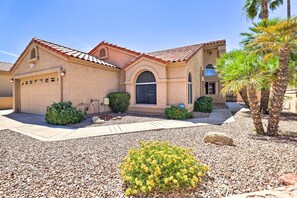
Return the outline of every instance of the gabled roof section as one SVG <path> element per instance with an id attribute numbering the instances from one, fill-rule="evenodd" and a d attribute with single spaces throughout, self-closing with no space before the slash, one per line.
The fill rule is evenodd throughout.
<path id="1" fill-rule="evenodd" d="M 11 63 L 4 62 L 0 61 L 0 71 L 5 72 L 10 72 L 13 66 L 13 64 Z"/>
<path id="2" fill-rule="evenodd" d="M 87 53 L 57 44 L 44 40 L 36 38 L 33 38 L 21 55 L 19 57 L 13 67 L 15 67 L 21 59 L 21 58 L 29 48 L 29 46 L 33 43 L 34 43 L 43 47 L 47 48 L 47 49 L 63 56 L 68 57 L 66 58 L 73 57 L 82 60 L 91 62 L 95 63 L 112 68 L 119 68 L 116 66 L 106 62 Z"/>
<path id="3" fill-rule="evenodd" d="M 178 62 L 187 61 L 191 59 L 201 48 L 208 45 L 219 44 L 224 44 L 227 42 L 224 40 L 216 40 L 218 41 L 214 41 L 198 44 L 181 47 L 164 50 L 147 53 L 148 55 L 160 58 L 161 59 L 170 62 Z"/>
<path id="4" fill-rule="evenodd" d="M 117 45 L 109 42 L 103 41 L 101 42 L 94 48 L 89 52 L 89 54 L 93 54 L 101 45 L 106 45 L 117 49 L 123 51 L 127 52 L 131 54 L 137 55 L 137 56 L 142 54 L 143 53 L 139 52 L 123 47 Z"/>
<path id="5" fill-rule="evenodd" d="M 143 58 L 147 58 L 152 60 L 165 64 L 169 62 L 167 61 L 166 61 L 157 57 L 152 56 L 144 53 L 141 54 L 130 61 L 123 67 L 121 68 L 124 69 L 128 67 L 133 64 L 139 60 Z"/>

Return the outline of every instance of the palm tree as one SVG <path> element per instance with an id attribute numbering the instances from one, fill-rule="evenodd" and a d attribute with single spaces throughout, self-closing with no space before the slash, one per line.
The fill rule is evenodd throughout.
<path id="1" fill-rule="evenodd" d="M 269 72 L 268 65 L 269 64 L 261 62 L 261 57 L 253 53 L 249 53 L 242 50 L 237 50 L 222 55 L 217 61 L 216 65 L 217 65 L 218 74 L 223 84 L 223 88 L 221 92 L 225 95 L 228 94 L 236 94 L 245 88 L 247 88 L 249 104 L 254 125 L 257 134 L 262 135 L 264 134 L 264 130 L 262 122 L 262 118 L 258 108 L 257 89 L 262 87 L 264 80 L 270 78 L 271 72 Z"/>
<path id="2" fill-rule="evenodd" d="M 267 20 L 269 17 L 269 11 L 268 7 L 272 10 L 274 10 L 279 6 L 283 4 L 283 0 L 246 0 L 246 3 L 244 7 L 244 10 L 246 14 L 249 19 L 253 20 L 256 18 L 257 14 L 261 20 Z M 260 111 L 264 114 L 268 114 L 268 108 L 270 93 L 270 86 L 266 87 L 268 88 L 262 88 L 261 91 Z"/>
<path id="3" fill-rule="evenodd" d="M 271 107 L 269 113 L 269 118 L 268 123 L 267 134 L 272 136 L 278 134 L 278 127 L 280 116 L 282 109 L 284 100 L 284 96 L 286 91 L 289 79 L 289 61 L 291 53 L 297 49 L 297 18 L 287 20 L 283 20 L 275 19 L 267 21 L 262 21 L 260 25 L 255 23 L 254 31 L 248 36 L 249 43 L 245 46 L 252 49 L 256 53 L 263 55 L 266 60 L 272 57 L 279 57 L 279 65 L 277 70 L 275 74 L 275 78 L 272 82 L 272 96 L 270 101 Z M 263 25 L 264 22 L 267 25 Z"/>
<path id="4" fill-rule="evenodd" d="M 290 19 L 291 17 L 291 1 L 289 0 L 287 0 L 287 18 Z"/>

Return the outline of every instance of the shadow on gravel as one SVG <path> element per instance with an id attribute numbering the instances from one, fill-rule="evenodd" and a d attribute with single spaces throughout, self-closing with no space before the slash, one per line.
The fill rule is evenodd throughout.
<path id="1" fill-rule="evenodd" d="M 253 140 L 265 141 L 277 143 L 285 143 L 290 144 L 297 145 L 297 132 L 286 132 L 288 133 L 278 135 L 273 137 L 265 136 L 263 136 L 252 134 L 249 135 L 249 138 Z"/>
<path id="2" fill-rule="evenodd" d="M 297 121 L 297 113 L 287 112 L 282 112 L 281 115 L 280 120 L 283 121 Z M 241 113 L 243 113 L 245 117 L 251 117 L 250 112 L 248 111 L 244 112 Z M 270 114 L 265 114 L 263 115 L 262 113 L 262 115 L 264 119 L 268 119 L 269 115 Z"/>

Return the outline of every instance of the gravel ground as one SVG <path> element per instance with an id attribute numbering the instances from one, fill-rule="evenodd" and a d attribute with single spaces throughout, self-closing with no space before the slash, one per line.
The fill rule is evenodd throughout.
<path id="1" fill-rule="evenodd" d="M 202 186 L 197 193 L 187 197 L 217 197 L 266 189 L 279 186 L 277 178 L 285 173 L 297 172 L 297 119 L 283 118 L 280 124 L 285 135 L 277 137 L 260 137 L 252 134 L 252 122 L 248 114 L 240 112 L 235 115 L 236 122 L 217 126 L 208 126 L 180 129 L 143 132 L 117 135 L 87 138 L 55 142 L 42 142 L 8 130 L 0 131 L 0 197 L 119 197 L 123 197 L 123 185 L 120 179 L 117 166 L 126 154 L 129 148 L 138 146 L 138 140 L 167 140 L 181 146 L 193 147 L 196 156 L 212 168 Z M 226 132 L 234 139 L 236 146 L 232 147 L 205 144 L 201 141 L 207 131 L 215 131 Z"/>
<path id="2" fill-rule="evenodd" d="M 156 121 L 167 120 L 164 115 L 147 115 L 139 114 L 133 113 L 135 114 L 129 113 L 125 113 L 119 114 L 111 113 L 109 114 L 104 114 L 106 115 L 110 115 L 114 117 L 121 116 L 122 118 L 123 119 L 113 120 L 109 120 L 102 124 L 93 124 L 92 119 L 93 116 L 95 116 L 95 115 L 89 116 L 84 120 L 80 123 L 76 124 L 73 124 L 67 125 L 74 128 L 91 127 L 103 126 L 121 124 L 136 123 L 143 122 Z M 209 117 L 210 113 L 194 112 L 193 113 L 194 118 L 202 118 Z"/>

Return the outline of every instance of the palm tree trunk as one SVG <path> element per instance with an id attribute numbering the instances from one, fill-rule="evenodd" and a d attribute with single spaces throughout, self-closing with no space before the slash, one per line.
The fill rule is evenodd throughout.
<path id="1" fill-rule="evenodd" d="M 273 83 L 272 88 L 271 109 L 270 107 L 268 123 L 267 134 L 271 136 L 277 135 L 278 131 L 278 126 L 282 109 L 283 109 L 284 96 L 287 88 L 288 80 L 288 65 L 289 51 L 286 47 L 280 51 L 280 58 L 279 62 L 280 66 L 278 70 L 277 77 L 276 81 Z"/>
<path id="2" fill-rule="evenodd" d="M 255 88 L 255 87 L 252 86 L 248 88 L 249 102 L 251 113 L 251 114 L 256 132 L 259 135 L 263 135 L 264 133 L 264 129 L 263 127 L 261 113 L 259 112 L 258 105 L 257 92 Z"/>
<path id="3" fill-rule="evenodd" d="M 290 19 L 291 17 L 291 1 L 289 0 L 287 0 L 287 18 Z"/>
<path id="4" fill-rule="evenodd" d="M 261 10 L 259 18 L 260 16 L 260 19 L 264 20 L 262 19 L 268 19 L 269 17 L 268 2 L 268 0 L 260 0 L 261 2 L 260 1 L 261 5 Z"/>
<path id="5" fill-rule="evenodd" d="M 260 109 L 260 112 L 263 114 L 268 114 L 268 107 L 269 103 L 270 91 L 269 89 L 262 88 L 261 91 Z"/>
<path id="6" fill-rule="evenodd" d="M 244 102 L 248 109 L 249 108 L 250 109 L 248 97 L 247 91 L 247 87 L 243 87 L 239 93 L 242 98 Z"/>

